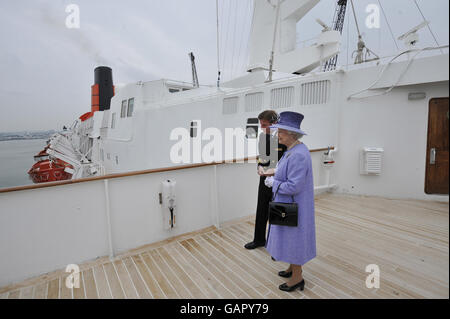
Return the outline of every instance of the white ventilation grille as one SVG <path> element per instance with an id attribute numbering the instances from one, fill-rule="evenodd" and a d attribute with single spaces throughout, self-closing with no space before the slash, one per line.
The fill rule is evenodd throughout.
<path id="1" fill-rule="evenodd" d="M 281 88 L 271 89 L 271 105 L 269 105 L 273 108 L 284 108 L 291 107 L 292 105 L 294 94 L 294 87 L 285 87 Z"/>
<path id="2" fill-rule="evenodd" d="M 232 114 L 237 113 L 238 105 L 238 97 L 231 97 L 229 98 L 225 98 L 223 101 L 223 114 Z"/>
<path id="3" fill-rule="evenodd" d="M 330 80 L 324 80 L 320 81 L 305 83 L 304 82 L 301 86 L 300 105 L 304 105 L 323 104 L 327 103 L 329 98 L 330 92 Z"/>
<path id="4" fill-rule="evenodd" d="M 360 173 L 364 175 L 377 175 L 381 174 L 382 166 L 382 159 L 384 150 L 381 148 L 374 148 L 366 147 L 361 150 L 360 157 Z"/>
<path id="5" fill-rule="evenodd" d="M 263 94 L 262 92 L 258 92 L 256 93 L 250 93 L 245 96 L 245 112 L 249 112 L 261 110 L 263 103 Z"/>

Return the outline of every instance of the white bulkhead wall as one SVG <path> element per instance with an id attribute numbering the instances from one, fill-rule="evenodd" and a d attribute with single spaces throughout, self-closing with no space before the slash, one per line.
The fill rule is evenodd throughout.
<path id="1" fill-rule="evenodd" d="M 109 112 L 104 116 L 108 116 L 106 132 L 105 136 L 102 135 L 103 141 L 99 146 L 103 149 L 103 160 L 101 161 L 106 173 L 115 173 L 132 168 L 137 167 L 133 160 L 133 156 L 129 156 L 130 150 L 136 144 L 135 137 L 134 119 L 142 104 L 142 85 L 139 83 L 132 83 L 121 87 L 120 89 L 116 91 L 116 95 L 112 98 Z M 127 109 L 129 99 L 134 99 L 133 108 L 133 112 L 131 116 L 121 117 L 121 113 L 122 101 L 127 100 Z M 114 126 L 112 129 L 112 119 L 114 115 Z"/>
<path id="2" fill-rule="evenodd" d="M 268 68 L 268 64 L 272 47 L 276 13 L 276 5 L 279 0 L 254 0 L 254 12 L 250 40 L 250 56 L 249 69 L 260 67 Z M 277 36 L 275 44 L 276 52 L 286 52 L 295 49 L 296 41 L 296 23 L 320 1 L 318 0 L 285 0 L 280 8 L 279 21 L 282 23 L 278 25 L 278 30 L 281 30 L 281 37 Z"/>
<path id="3" fill-rule="evenodd" d="M 324 31 L 318 36 L 317 43 L 309 47 L 296 49 L 296 23 L 317 4 L 320 0 L 286 0 L 281 2 L 275 41 L 273 70 L 289 73 L 305 73 L 310 71 L 339 52 L 341 35 L 338 31 Z M 250 38 L 250 54 L 248 70 L 269 69 L 269 63 L 272 50 L 278 0 L 254 0 L 254 13 Z"/>

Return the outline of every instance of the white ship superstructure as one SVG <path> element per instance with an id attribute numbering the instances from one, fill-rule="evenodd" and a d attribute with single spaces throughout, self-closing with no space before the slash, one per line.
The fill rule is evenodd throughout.
<path id="1" fill-rule="evenodd" d="M 266 1 L 256 1 L 252 32 L 250 40 L 250 60 L 247 75 L 222 83 L 220 87 L 210 86 L 195 87 L 189 83 L 165 80 L 131 83 L 117 87 L 109 105 L 102 110 L 94 111 L 92 118 L 77 120 L 71 140 L 74 149 L 69 151 L 73 161 L 78 162 L 73 178 L 180 165 L 170 159 L 170 150 L 178 140 L 169 138 L 176 127 L 190 129 L 195 124 L 200 133 L 207 128 L 217 128 L 224 134 L 225 128 L 247 128 L 262 110 L 267 109 L 299 111 L 308 119 L 305 124 L 309 134 L 304 140 L 310 148 L 322 148 L 338 144 L 339 133 L 345 123 L 344 110 L 354 107 L 366 108 L 369 104 L 380 105 L 377 115 L 385 121 L 393 121 L 393 115 L 389 109 L 407 109 L 411 103 L 420 103 L 409 99 L 396 99 L 399 95 L 418 92 L 424 95 L 423 103 L 433 97 L 447 96 L 445 83 L 448 79 L 448 53 L 422 58 L 420 53 L 438 48 L 410 49 L 407 60 L 403 59 L 407 54 L 399 54 L 399 58 L 369 63 L 365 67 L 354 69 L 339 67 L 335 70 L 327 72 L 309 72 L 339 52 L 340 34 L 336 31 L 325 28 L 311 47 L 295 49 L 295 28 L 291 26 L 304 16 L 318 1 L 288 1 L 282 4 L 279 16 L 280 37 L 275 37 L 275 47 L 273 81 L 267 82 L 270 67 L 269 63 L 272 37 L 267 35 L 274 27 L 274 8 Z M 254 148 L 250 147 L 240 157 L 251 157 L 256 155 Z M 245 142 L 252 146 L 257 135 L 249 138 Z M 225 159 L 225 150 L 221 149 L 222 157 L 217 160 Z M 386 115 L 381 112 L 383 106 L 388 108 Z M 365 89 L 369 89 L 358 95 L 351 95 Z M 193 142 L 203 136 L 191 137 Z M 360 122 L 368 119 L 363 114 Z M 200 140 L 202 146 L 209 142 Z M 191 162 L 199 162 L 191 156 Z M 442 90 L 435 91 L 440 84 Z M 364 94 L 369 97 L 360 99 Z M 379 143 L 384 144 L 384 138 Z"/>
<path id="2" fill-rule="evenodd" d="M 100 74 L 93 87 L 92 110 L 79 118 L 66 132 L 52 137 L 47 153 L 72 165 L 70 181 L 29 186 L 0 191 L 0 242 L 13 242 L 14 250 L 4 244 L 0 248 L 0 287 L 63 267 L 69 263 L 80 263 L 101 256 L 117 257 L 135 248 L 178 236 L 189 242 L 182 247 L 158 248 L 156 255 L 141 255 L 150 269 L 160 256 L 170 264 L 170 259 L 165 257 L 165 249 L 181 255 L 175 259 L 189 264 L 188 250 L 200 262 L 204 251 L 182 236 L 202 229 L 213 232 L 201 236 L 199 243 L 212 242 L 235 248 L 237 241 L 246 237 L 247 225 L 240 225 L 220 233 L 222 226 L 254 214 L 258 179 L 254 163 L 259 132 L 257 117 L 262 110 L 301 112 L 305 117 L 301 127 L 309 134 L 301 139 L 311 151 L 316 195 L 333 192 L 321 202 L 318 227 L 322 225 L 330 232 L 344 230 L 362 246 L 342 248 L 323 233 L 323 249 L 329 252 L 348 250 L 347 263 L 356 258 L 360 263 L 383 262 L 384 251 L 393 263 L 384 268 L 405 270 L 404 278 L 409 278 L 409 263 L 431 283 L 420 286 L 419 297 L 437 297 L 448 295 L 448 233 L 448 210 L 444 207 L 448 200 L 448 120 L 449 66 L 448 45 L 422 48 L 415 44 L 421 30 L 415 29 L 405 35 L 407 47 L 389 58 L 323 71 L 323 66 L 340 51 L 340 32 L 325 27 L 312 46 L 300 49 L 295 48 L 295 25 L 319 0 L 286 0 L 277 5 L 265 0 L 256 0 L 250 42 L 250 59 L 246 75 L 215 85 L 205 86 L 165 79 L 114 86 L 111 79 L 105 82 L 109 92 L 103 102 Z M 217 129 L 225 138 L 227 129 L 240 128 L 247 135 L 234 137 L 234 145 L 244 144 L 243 152 L 237 149 L 228 157 L 226 141 L 221 139 L 219 156 L 206 160 L 195 151 L 211 142 L 212 135 L 204 134 L 209 128 Z M 173 132 L 180 128 L 188 132 L 189 150 L 188 161 L 173 160 L 173 148 L 181 139 Z M 369 232 L 373 228 L 394 241 L 393 248 L 377 249 L 388 243 L 383 239 L 373 245 L 358 233 L 359 229 Z M 29 246 L 30 239 L 20 234 L 31 235 L 39 248 Z M 421 267 L 417 255 L 422 253 L 427 267 Z M 383 290 L 380 296 L 396 297 L 392 291 Z M 323 292 L 322 279 L 317 275 L 318 290 Z M 217 293 L 229 290 L 232 296 L 240 297 L 231 287 Z M 392 284 L 404 285 L 392 274 Z M 138 260 L 133 258 L 134 265 L 144 272 Z M 24 225 L 21 218 L 24 214 L 31 219 Z M 167 221 L 174 217 L 177 221 L 168 228 Z M 111 72 L 109 68 L 101 67 L 96 72 Z M 409 209 L 415 216 L 414 222 L 409 221 Z M 168 207 L 166 199 L 170 199 L 177 204 Z M 246 267 L 237 261 L 232 267 Z M 162 181 L 170 184 L 172 188 L 161 186 Z M 29 201 L 33 201 L 33 215 L 30 211 Z M 414 297 L 412 288 L 404 293 Z M 354 288 L 365 297 L 367 292 Z M 254 258 L 264 258 L 256 252 Z M 54 211 L 63 206 L 64 212 Z M 42 227 L 37 233 L 34 225 Z M 413 250 L 418 245 L 419 254 Z"/>

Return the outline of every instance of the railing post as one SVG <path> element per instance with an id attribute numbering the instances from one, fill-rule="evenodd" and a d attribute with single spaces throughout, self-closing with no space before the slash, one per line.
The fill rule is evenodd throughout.
<path id="1" fill-rule="evenodd" d="M 107 224 L 107 233 L 109 249 L 109 257 L 112 258 L 114 257 L 114 253 L 112 241 L 112 230 L 111 223 L 110 208 L 109 187 L 108 183 L 108 179 L 104 179 L 105 197 L 106 216 Z"/>
<path id="2" fill-rule="evenodd" d="M 212 206 L 211 213 L 212 221 L 214 226 L 219 229 L 220 227 L 219 209 L 218 196 L 217 173 L 217 165 L 213 165 L 213 169 L 212 188 L 211 192 L 212 198 Z"/>

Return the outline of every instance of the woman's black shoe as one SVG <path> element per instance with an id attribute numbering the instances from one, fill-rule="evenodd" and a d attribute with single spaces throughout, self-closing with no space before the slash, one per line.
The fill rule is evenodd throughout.
<path id="1" fill-rule="evenodd" d="M 289 272 L 285 271 L 281 271 L 277 274 L 280 276 L 286 278 L 290 278 L 292 275 L 292 271 Z"/>
<path id="2" fill-rule="evenodd" d="M 283 291 L 291 292 L 298 288 L 302 291 L 304 290 L 304 286 L 305 284 L 304 280 L 303 280 L 298 283 L 292 286 L 288 286 L 287 283 L 285 283 L 279 286 L 279 289 Z"/>

